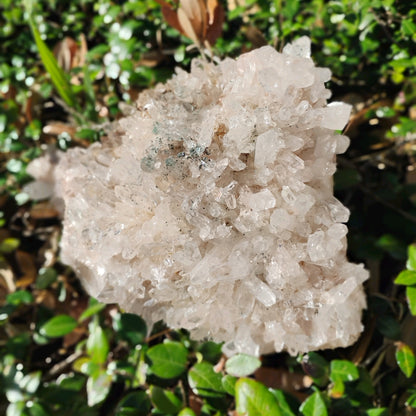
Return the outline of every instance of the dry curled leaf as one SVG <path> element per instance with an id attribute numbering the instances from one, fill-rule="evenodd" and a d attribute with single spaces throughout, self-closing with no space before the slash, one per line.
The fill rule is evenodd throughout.
<path id="1" fill-rule="evenodd" d="M 212 46 L 221 34 L 224 17 L 224 11 L 222 5 L 216 0 L 177 0 L 173 6 L 163 0 L 156 0 L 162 7 L 162 13 L 167 23 L 178 31 L 192 40 L 196 45 L 201 46 L 207 43 Z"/>
<path id="2" fill-rule="evenodd" d="M 74 68 L 79 67 L 83 67 L 85 64 L 86 55 L 88 50 L 85 36 L 81 33 L 79 45 L 72 37 L 66 37 L 55 45 L 53 52 L 58 63 L 62 67 L 65 72 L 70 72 Z M 78 85 L 80 84 L 80 80 L 78 76 L 73 76 L 71 79 L 71 83 Z"/>

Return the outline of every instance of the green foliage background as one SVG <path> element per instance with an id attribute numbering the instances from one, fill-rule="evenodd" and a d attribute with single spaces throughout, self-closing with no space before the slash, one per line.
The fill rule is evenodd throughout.
<path id="1" fill-rule="evenodd" d="M 351 209 L 349 255 L 352 261 L 365 262 L 372 275 L 367 285 L 368 308 L 363 319 L 365 329 L 361 338 L 352 348 L 309 353 L 298 357 L 278 354 L 257 358 L 241 355 L 225 361 L 219 344 L 194 342 L 185 331 L 172 331 L 159 322 L 149 333 L 142 318 L 119 311 L 116 305 L 104 305 L 87 296 L 71 270 L 59 261 L 58 245 L 60 225 L 56 212 L 46 203 L 33 204 L 21 189 L 30 179 L 24 168 L 51 143 L 64 150 L 73 146 L 85 146 L 101 137 L 103 125 L 118 118 L 123 102 L 132 103 L 140 91 L 168 78 L 176 65 L 187 68 L 196 51 L 186 51 L 190 41 L 165 24 L 156 1 L 120 0 L 37 1 L 31 7 L 32 30 L 22 1 L 2 0 L 0 10 L 0 413 L 9 416 L 88 415 L 263 415 L 410 415 L 416 413 L 415 350 L 416 342 L 416 252 L 416 184 L 416 5 L 414 1 L 374 0 L 251 1 L 245 0 L 223 2 L 226 12 L 223 35 L 213 48 L 217 57 L 234 56 L 267 43 L 281 49 L 285 43 L 307 34 L 312 40 L 314 61 L 334 72 L 330 85 L 334 98 L 354 104 L 354 113 L 346 132 L 353 140 L 347 153 L 338 159 L 335 187 L 337 197 Z M 49 51 L 68 36 L 83 59 L 67 67 L 64 75 L 52 64 Z M 68 57 L 69 49 L 61 45 L 60 52 Z M 53 86 L 57 76 L 62 89 Z M 89 49 L 81 54 L 83 41 Z"/>

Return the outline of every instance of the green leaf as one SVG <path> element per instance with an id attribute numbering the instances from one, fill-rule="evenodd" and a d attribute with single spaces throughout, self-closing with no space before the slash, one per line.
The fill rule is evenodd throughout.
<path id="1" fill-rule="evenodd" d="M 312 377 L 315 384 L 319 386 L 323 386 L 328 383 L 329 371 L 329 362 L 316 352 L 310 352 L 304 356 L 302 360 L 302 366 L 305 373 Z"/>
<path id="2" fill-rule="evenodd" d="M 247 376 L 254 373 L 261 365 L 261 361 L 256 357 L 245 354 L 236 354 L 227 360 L 225 367 L 227 373 L 236 377 L 242 377 Z"/>
<path id="3" fill-rule="evenodd" d="M 36 371 L 38 372 L 31 373 L 24 376 L 18 383 L 20 388 L 30 394 L 34 394 L 37 390 L 40 384 L 41 380 L 41 375 L 42 375 L 40 371 Z"/>
<path id="4" fill-rule="evenodd" d="M 22 416 L 23 412 L 23 411 L 25 408 L 25 403 L 24 401 L 20 401 L 18 402 L 14 402 L 9 404 L 7 408 L 6 415 L 7 416 Z"/>
<path id="5" fill-rule="evenodd" d="M 39 403 L 33 403 L 31 407 L 29 409 L 30 416 L 51 416 L 51 414 L 47 412 L 43 406 Z"/>
<path id="6" fill-rule="evenodd" d="M 304 416 L 328 416 L 328 412 L 324 401 L 320 392 L 315 392 L 305 400 L 302 404 L 299 409 Z"/>
<path id="7" fill-rule="evenodd" d="M 144 320 L 140 316 L 133 314 L 127 313 L 123 313 L 115 316 L 113 323 L 113 327 L 117 332 L 120 338 L 128 342 L 133 347 L 144 342 L 147 335 L 147 326 Z"/>
<path id="8" fill-rule="evenodd" d="M 178 416 L 196 416 L 196 415 L 194 411 L 188 407 L 187 407 L 183 409 L 179 412 Z"/>
<path id="9" fill-rule="evenodd" d="M 220 373 L 216 373 L 212 365 L 213 364 L 203 361 L 198 363 L 191 368 L 188 373 L 188 382 L 194 393 L 203 397 L 222 397 L 226 394 L 222 384 L 222 376 Z"/>
<path id="10" fill-rule="evenodd" d="M 109 392 L 111 387 L 112 377 L 104 371 L 102 372 L 97 372 L 88 378 L 86 388 L 87 386 L 88 405 L 91 407 L 105 400 Z"/>
<path id="11" fill-rule="evenodd" d="M 0 253 L 7 254 L 11 253 L 12 252 L 18 248 L 20 244 L 20 242 L 18 239 L 14 238 L 5 238 L 0 244 Z"/>
<path id="12" fill-rule="evenodd" d="M 416 316 L 416 286 L 407 286 L 406 289 L 406 295 L 408 302 L 409 308 L 412 315 Z"/>
<path id="13" fill-rule="evenodd" d="M 281 416 L 282 414 L 275 397 L 264 385 L 252 379 L 246 378 L 240 378 L 235 385 L 236 411 L 239 415 L 250 416 Z"/>
<path id="14" fill-rule="evenodd" d="M 408 258 L 407 263 L 406 265 L 409 270 L 416 271 L 416 245 L 410 245 L 408 248 Z"/>
<path id="15" fill-rule="evenodd" d="M 377 240 L 376 245 L 390 254 L 394 258 L 400 260 L 406 258 L 406 247 L 403 242 L 392 234 L 384 234 Z"/>
<path id="16" fill-rule="evenodd" d="M 33 297 L 31 293 L 25 290 L 19 290 L 15 292 L 8 295 L 6 299 L 8 304 L 17 306 L 21 304 L 29 304 L 33 302 Z"/>
<path id="17" fill-rule="evenodd" d="M 90 333 L 86 345 L 87 351 L 91 358 L 91 361 L 97 364 L 104 364 L 107 360 L 109 349 L 109 342 L 106 333 L 98 323 L 97 320 L 93 320 L 89 326 L 89 331 Z"/>
<path id="18" fill-rule="evenodd" d="M 416 283 L 416 271 L 410 270 L 403 270 L 397 277 L 394 282 L 395 284 L 406 285 L 406 286 L 411 285 L 415 285 Z"/>
<path id="19" fill-rule="evenodd" d="M 406 400 L 406 406 L 413 407 L 411 408 L 416 408 L 416 391 L 415 393 L 413 389 L 411 396 Z"/>
<path id="20" fill-rule="evenodd" d="M 38 289 L 44 289 L 48 288 L 51 284 L 57 280 L 58 274 L 55 269 L 51 268 L 41 268 L 39 271 L 36 281 L 35 286 Z"/>
<path id="21" fill-rule="evenodd" d="M 85 378 L 83 375 L 75 373 L 70 373 L 72 374 L 64 374 L 60 375 L 57 381 L 57 385 L 61 388 L 67 390 L 72 390 L 78 392 L 85 386 Z"/>
<path id="22" fill-rule="evenodd" d="M 281 390 L 271 390 L 272 394 L 274 395 L 277 400 L 281 413 L 282 416 L 296 416 L 296 409 L 299 407 L 295 399 L 286 394 Z"/>
<path id="23" fill-rule="evenodd" d="M 330 379 L 334 382 L 339 381 L 346 382 L 355 380 L 359 378 L 359 372 L 356 366 L 352 362 L 345 360 L 332 360 L 330 366 Z"/>
<path id="24" fill-rule="evenodd" d="M 337 378 L 334 382 L 330 390 L 330 395 L 331 397 L 336 399 L 340 398 L 344 395 L 345 389 L 345 385 L 343 381 L 339 378 Z"/>
<path id="25" fill-rule="evenodd" d="M 150 400 L 147 395 L 144 391 L 135 391 L 126 395 L 119 403 L 116 410 L 115 416 L 147 416 L 149 413 L 151 408 L 151 404 Z"/>
<path id="26" fill-rule="evenodd" d="M 204 360 L 209 362 L 213 364 L 215 364 L 218 362 L 222 355 L 222 344 L 217 343 L 210 341 L 209 341 L 202 343 L 198 348 L 198 353 L 199 351 L 202 355 Z"/>
<path id="27" fill-rule="evenodd" d="M 44 42 L 36 25 L 31 16 L 29 14 L 29 22 L 42 62 L 50 76 L 53 83 L 59 94 L 69 107 L 76 108 L 76 100 L 70 84 L 66 75 L 57 62 L 53 54 Z"/>
<path id="28" fill-rule="evenodd" d="M 406 344 L 401 342 L 396 342 L 396 353 L 395 355 L 397 363 L 399 367 L 407 378 L 411 377 L 414 371 L 416 362 L 414 353 L 410 347 Z"/>
<path id="29" fill-rule="evenodd" d="M 366 411 L 366 415 L 369 416 L 389 416 L 388 409 L 383 407 L 384 408 L 377 408 L 369 409 Z"/>
<path id="30" fill-rule="evenodd" d="M 407 36 L 412 36 L 415 34 L 416 30 L 416 24 L 411 20 L 413 19 L 410 18 L 402 20 L 401 25 L 401 29 L 404 36 L 409 37 Z"/>
<path id="31" fill-rule="evenodd" d="M 76 328 L 77 324 L 76 320 L 68 315 L 57 315 L 49 320 L 41 327 L 39 331 L 41 335 L 53 338 L 54 337 L 61 337 L 69 333 Z"/>
<path id="32" fill-rule="evenodd" d="M 98 313 L 106 307 L 106 305 L 97 301 L 95 298 L 90 298 L 88 308 L 84 310 L 84 311 L 79 318 L 79 322 L 83 322 L 85 320 Z"/>
<path id="33" fill-rule="evenodd" d="M 237 378 L 233 376 L 229 375 L 224 375 L 226 376 L 223 376 L 221 381 L 224 389 L 229 395 L 234 396 L 235 394 L 235 385 L 237 381 Z"/>
<path id="34" fill-rule="evenodd" d="M 157 345 L 152 347 L 148 350 L 146 355 L 150 363 L 150 369 L 155 375 L 161 378 L 168 379 L 178 377 L 186 370 L 188 351 L 180 342 L 167 342 L 166 343 Z"/>
<path id="35" fill-rule="evenodd" d="M 166 414 L 175 414 L 180 411 L 183 405 L 182 400 L 177 397 L 174 393 L 170 391 L 157 386 L 151 386 L 150 389 L 151 395 L 151 399 L 155 407 L 160 411 Z"/>

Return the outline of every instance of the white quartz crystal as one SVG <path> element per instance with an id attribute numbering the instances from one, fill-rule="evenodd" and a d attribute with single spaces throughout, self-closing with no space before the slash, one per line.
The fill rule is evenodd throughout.
<path id="1" fill-rule="evenodd" d="M 124 310 L 140 314 L 150 323 L 163 319 L 171 328 L 187 328 L 194 338 L 224 341 L 223 351 L 229 356 L 237 352 L 256 354 L 285 350 L 292 354 L 319 349 L 349 346 L 362 331 L 361 316 L 365 301 L 362 285 L 369 275 L 362 265 L 350 264 L 346 258 L 346 228 L 349 212 L 333 195 L 332 176 L 335 170 L 335 154 L 346 150 L 348 139 L 333 130 L 342 130 L 348 119 L 350 107 L 342 103 L 327 103 L 330 93 L 323 84 L 331 77 L 328 69 L 315 67 L 310 57 L 310 40 L 302 37 L 280 53 L 268 46 L 244 54 L 238 60 L 226 59 L 217 64 L 194 59 L 190 74 L 179 69 L 171 80 L 142 93 L 132 114 L 120 120 L 106 138 L 86 149 L 77 148 L 49 154 L 33 162 L 27 170 L 39 181 L 26 189 L 35 197 L 44 197 L 53 189 L 53 199 L 63 214 L 62 261 L 73 267 L 91 295 L 104 302 L 118 303 Z"/>

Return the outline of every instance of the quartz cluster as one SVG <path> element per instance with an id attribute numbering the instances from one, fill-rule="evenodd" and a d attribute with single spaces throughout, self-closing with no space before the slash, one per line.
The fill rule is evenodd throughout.
<path id="1" fill-rule="evenodd" d="M 316 67 L 310 57 L 310 40 L 304 37 L 289 45 L 280 53 L 268 46 L 244 54 L 236 60 L 226 59 L 216 64 L 194 59 L 190 73 L 178 69 L 171 80 L 141 94 L 136 108 L 114 125 L 108 137 L 86 149 L 78 148 L 47 155 L 32 162 L 28 170 L 37 180 L 26 189 L 34 197 L 43 198 L 50 192 L 63 217 L 61 260 L 72 266 L 91 295 L 104 302 L 119 303 L 124 310 L 140 314 L 149 324 L 163 319 L 171 328 L 187 328 L 195 339 L 207 338 L 224 343 L 223 350 L 226 356 L 241 352 L 255 355 L 285 350 L 292 354 L 313 350 L 351 345 L 362 331 L 361 314 L 366 302 L 362 285 L 369 275 L 363 266 L 349 263 L 346 258 L 346 239 L 349 211 L 333 195 L 332 176 L 336 170 L 335 155 L 346 150 L 350 140 L 338 132 L 348 121 L 351 107 L 342 103 L 326 104 L 331 92 L 324 87 L 331 74 L 329 69 Z"/>

